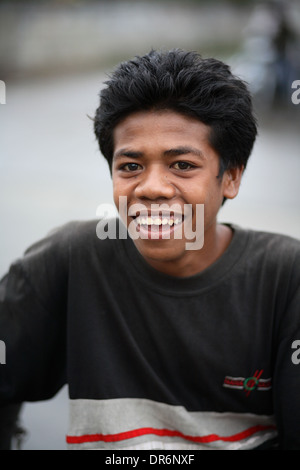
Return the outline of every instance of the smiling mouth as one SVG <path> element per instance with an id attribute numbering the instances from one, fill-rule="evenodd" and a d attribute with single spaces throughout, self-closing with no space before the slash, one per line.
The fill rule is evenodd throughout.
<path id="1" fill-rule="evenodd" d="M 176 228 L 181 226 L 183 222 L 184 218 L 183 214 L 154 214 L 148 213 L 146 214 L 141 214 L 131 217 L 134 221 L 137 231 L 140 232 L 142 238 L 158 239 L 169 238 Z"/>
<path id="2" fill-rule="evenodd" d="M 148 227 L 152 227 L 153 225 L 153 228 L 162 226 L 167 228 L 180 223 L 182 223 L 182 216 L 178 217 L 172 216 L 167 217 L 165 216 L 137 216 L 135 219 L 136 223 L 143 226 Z"/>

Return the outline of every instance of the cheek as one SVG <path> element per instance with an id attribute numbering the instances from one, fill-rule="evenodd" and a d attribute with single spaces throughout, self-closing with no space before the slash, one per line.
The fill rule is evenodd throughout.
<path id="1" fill-rule="evenodd" d="M 210 180 L 208 181 L 203 181 L 196 185 L 190 188 L 190 193 L 193 194 L 193 205 L 196 206 L 196 204 L 204 204 L 206 215 L 213 213 L 218 212 L 223 200 L 223 195 L 222 184 L 220 184 L 219 180 Z"/>
<path id="2" fill-rule="evenodd" d="M 116 206 L 119 211 L 119 196 L 117 192 L 116 193 L 115 189 L 113 189 L 113 199 Z"/>
<path id="3" fill-rule="evenodd" d="M 115 203 L 118 208 L 119 206 L 119 197 L 126 194 L 124 186 L 124 183 L 122 183 L 122 180 L 115 175 L 113 174 L 112 180 L 113 192 L 113 198 Z"/>
<path id="4" fill-rule="evenodd" d="M 119 178 L 117 177 L 113 177 L 113 199 L 116 207 L 122 219 L 125 221 L 127 217 L 128 204 L 131 199 L 132 189 L 130 185 L 126 179 Z"/>
<path id="5" fill-rule="evenodd" d="M 199 204 L 207 204 L 212 201 L 212 199 L 216 197 L 216 189 L 209 178 L 203 178 L 194 182 L 190 182 L 186 191 L 187 198 L 193 205 L 198 203 Z"/>

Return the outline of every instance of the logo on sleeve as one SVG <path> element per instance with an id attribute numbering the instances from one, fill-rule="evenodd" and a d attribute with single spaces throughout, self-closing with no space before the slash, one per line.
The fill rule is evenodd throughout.
<path id="1" fill-rule="evenodd" d="M 249 396 L 251 392 L 255 390 L 260 391 L 269 391 L 272 387 L 271 382 L 271 378 L 264 379 L 262 378 L 263 370 L 256 370 L 255 373 L 247 378 L 241 377 L 235 377 L 227 376 L 224 378 L 223 387 L 240 390 L 244 390 L 247 396 Z"/>

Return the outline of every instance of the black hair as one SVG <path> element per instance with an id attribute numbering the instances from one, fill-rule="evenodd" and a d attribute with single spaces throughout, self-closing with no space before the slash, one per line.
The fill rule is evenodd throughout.
<path id="1" fill-rule="evenodd" d="M 94 123 L 94 130 L 99 144 L 100 150 L 111 168 L 114 148 L 113 137 L 113 132 L 116 125 L 129 115 L 137 111 L 154 110 L 171 110 L 193 117 L 210 126 L 211 130 L 209 138 L 210 144 L 220 156 L 220 176 L 226 169 L 238 167 L 245 167 L 252 150 L 257 132 L 256 120 L 253 113 L 251 96 L 245 82 L 231 73 L 230 67 L 221 61 L 213 58 L 202 58 L 198 52 L 175 49 L 169 51 L 160 51 L 152 50 L 144 56 L 137 56 L 133 59 L 120 64 L 105 83 L 106 87 L 100 92 L 100 104 L 96 112 Z"/>

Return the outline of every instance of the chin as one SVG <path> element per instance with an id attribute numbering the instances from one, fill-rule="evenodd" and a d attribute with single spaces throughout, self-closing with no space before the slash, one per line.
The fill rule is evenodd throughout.
<path id="1" fill-rule="evenodd" d="M 183 254 L 184 256 L 185 250 L 183 243 L 178 244 L 173 240 L 156 241 L 152 240 L 135 240 L 134 242 L 136 247 L 140 253 L 143 257 L 143 258 L 157 262 L 171 262 L 180 259 Z"/>

